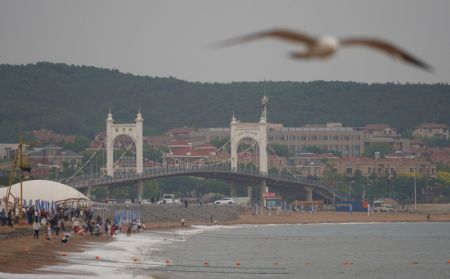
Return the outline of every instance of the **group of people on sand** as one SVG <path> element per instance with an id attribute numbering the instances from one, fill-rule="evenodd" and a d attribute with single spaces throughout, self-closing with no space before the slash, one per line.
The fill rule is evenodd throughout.
<path id="1" fill-rule="evenodd" d="M 52 240 L 53 237 L 59 237 L 61 232 L 61 242 L 66 243 L 69 241 L 69 237 L 74 234 L 80 235 L 107 236 L 111 237 L 119 232 L 125 232 L 129 235 L 133 232 L 141 231 L 146 228 L 138 219 L 126 220 L 119 220 L 112 223 L 109 218 L 103 218 L 95 213 L 90 207 L 83 208 L 79 207 L 73 208 L 55 207 L 57 208 L 37 208 L 33 206 L 23 208 L 23 213 L 27 222 L 28 227 L 34 231 L 33 238 L 38 239 L 43 237 L 47 240 Z M 5 209 L 0 209 L 0 222 L 3 226 L 8 225 L 12 227 L 16 220 L 16 209 L 12 207 L 6 215 Z"/>
<path id="2" fill-rule="evenodd" d="M 60 208 L 48 210 L 37 210 L 33 207 L 29 207 L 26 211 L 28 225 L 31 225 L 34 232 L 34 239 L 39 239 L 39 233 L 43 231 L 45 239 L 51 240 L 53 235 L 58 236 L 62 232 L 61 243 L 68 243 L 69 237 L 73 234 L 84 235 L 88 234 L 97 236 L 104 235 L 112 235 L 118 230 L 117 225 L 112 225 L 107 217 L 105 221 L 99 216 L 94 217 L 94 213 L 92 209 L 88 208 L 69 208 L 71 209 Z"/>
<path id="3" fill-rule="evenodd" d="M 14 215 L 15 210 L 13 209 L 9 209 L 7 213 L 3 207 L 0 211 L 0 221 L 3 227 L 6 225 L 13 227 L 13 226 L 15 222 L 15 213 Z"/>
<path id="4" fill-rule="evenodd" d="M 39 233 L 43 228 L 45 239 L 50 240 L 52 239 L 52 235 L 54 234 L 58 236 L 60 231 L 65 232 L 64 218 L 63 209 L 49 210 L 43 210 L 45 209 L 38 210 L 33 206 L 25 209 L 25 213 L 27 217 L 27 222 L 30 227 L 31 225 L 34 232 L 34 238 L 39 240 Z"/>

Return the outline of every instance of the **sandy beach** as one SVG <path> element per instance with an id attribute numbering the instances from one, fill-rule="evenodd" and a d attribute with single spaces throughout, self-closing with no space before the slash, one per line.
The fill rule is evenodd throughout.
<path id="1" fill-rule="evenodd" d="M 58 237 L 54 236 L 52 240 L 47 240 L 42 236 L 37 240 L 33 239 L 33 235 L 30 235 L 5 239 L 0 240 L 0 272 L 15 273 L 36 273 L 40 267 L 57 264 L 64 260 L 64 256 L 71 252 L 80 252 L 90 245 L 102 245 L 102 242 L 112 241 L 110 237 L 102 236 L 98 237 L 94 236 L 80 236 L 76 235 L 72 236 L 67 244 L 61 243 L 61 235 Z M 320 223 L 356 223 L 379 222 L 427 222 L 427 214 L 421 213 L 378 213 L 368 216 L 367 213 L 359 212 L 353 212 L 353 215 L 346 212 L 324 212 L 308 213 L 300 214 L 299 212 L 281 213 L 278 215 L 274 211 L 270 216 L 267 211 L 263 214 L 255 216 L 250 212 L 244 212 L 239 219 L 218 223 L 222 225 L 247 224 L 297 224 Z M 155 230 L 177 228 L 181 227 L 181 223 L 175 222 L 156 222 L 146 224 L 146 230 Z M 450 222 L 450 213 L 434 213 L 430 215 L 430 222 Z M 206 223 L 194 220 L 186 220 L 185 226 L 189 226 Z"/>

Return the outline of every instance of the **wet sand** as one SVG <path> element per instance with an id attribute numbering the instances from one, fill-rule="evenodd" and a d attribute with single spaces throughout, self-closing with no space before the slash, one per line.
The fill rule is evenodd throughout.
<path id="1" fill-rule="evenodd" d="M 112 241 L 110 237 L 102 236 L 98 237 L 94 236 L 83 236 L 73 235 L 67 244 L 61 243 L 61 235 L 58 237 L 54 236 L 52 240 L 46 240 L 42 234 L 38 240 L 33 239 L 33 235 L 28 235 L 0 240 L 0 272 L 15 273 L 39 273 L 39 268 L 60 263 L 64 261 L 64 256 L 71 252 L 80 252 L 92 245 L 102 245 L 102 242 Z M 350 223 L 373 222 L 427 222 L 427 214 L 421 213 L 378 213 L 368 216 L 367 213 L 355 212 L 351 215 L 346 212 L 317 212 L 314 214 L 307 213 L 301 214 L 299 212 L 281 213 L 278 215 L 274 211 L 270 216 L 266 210 L 263 214 L 255 216 L 250 212 L 245 212 L 237 219 L 218 223 L 222 225 L 245 224 L 295 224 L 318 223 Z M 155 222 L 146 224 L 146 230 L 153 230 L 177 228 L 181 228 L 181 223 L 177 222 Z M 450 222 L 450 213 L 437 213 L 430 216 L 430 222 Z M 186 220 L 185 228 L 197 224 L 210 224 L 209 222 L 190 220 Z M 5 230 L 0 228 L 0 233 Z"/>
<path id="2" fill-rule="evenodd" d="M 44 266 L 57 264 L 63 262 L 66 255 L 71 252 L 80 252 L 90 245 L 94 245 L 101 242 L 110 241 L 109 237 L 82 236 L 76 235 L 71 236 L 68 243 L 61 243 L 62 235 L 56 236 L 54 235 L 51 240 L 46 240 L 44 235 L 40 234 L 39 239 L 33 239 L 33 235 L 7 238 L 0 240 L 0 272 L 13 273 L 39 273 L 38 269 Z"/>

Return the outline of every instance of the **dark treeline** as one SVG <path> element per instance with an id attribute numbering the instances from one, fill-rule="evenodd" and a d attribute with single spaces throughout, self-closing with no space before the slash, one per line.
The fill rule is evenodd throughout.
<path id="1" fill-rule="evenodd" d="M 406 134 L 416 125 L 425 122 L 433 122 L 450 124 L 450 86 L 446 84 L 372 84 L 332 81 L 296 82 L 251 82 L 211 83 L 189 82 L 171 78 L 144 77 L 121 73 L 116 70 L 109 70 L 92 67 L 47 63 L 41 63 L 26 65 L 0 65 L 0 142 L 16 142 L 20 133 L 43 128 L 66 134 L 72 134 L 91 137 L 97 132 L 105 130 L 105 119 L 110 107 L 116 123 L 133 122 L 139 107 L 144 117 L 145 135 L 157 134 L 170 128 L 183 126 L 194 127 L 228 127 L 233 111 L 241 121 L 257 121 L 260 114 L 260 100 L 264 93 L 269 97 L 269 121 L 280 122 L 287 126 L 298 126 L 330 122 L 341 122 L 346 126 L 361 126 L 373 123 L 384 123 L 389 124 Z"/>

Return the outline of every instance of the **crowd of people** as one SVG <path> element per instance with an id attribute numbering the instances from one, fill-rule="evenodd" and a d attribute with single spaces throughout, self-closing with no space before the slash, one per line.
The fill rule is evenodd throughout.
<path id="1" fill-rule="evenodd" d="M 128 233 L 139 230 L 143 228 L 142 224 L 134 220 L 126 223 L 122 222 L 114 222 L 113 224 L 109 218 L 100 216 L 91 207 L 71 207 L 67 208 L 62 206 L 45 208 L 38 208 L 33 206 L 23 208 L 23 214 L 28 227 L 34 231 L 34 239 L 39 239 L 40 236 L 50 241 L 54 236 L 58 237 L 62 233 L 61 241 L 66 244 L 72 234 L 102 236 L 112 236 L 124 228 Z M 0 223 L 4 226 L 14 227 L 19 221 L 18 211 L 15 206 L 6 212 L 3 207 L 0 211 Z M 108 214 L 100 214 L 106 216 Z"/>
<path id="2" fill-rule="evenodd" d="M 4 227 L 6 225 L 12 227 L 16 221 L 15 214 L 15 210 L 13 209 L 9 209 L 7 213 L 6 212 L 4 208 L 2 208 L 0 212 L 0 222 L 2 223 L 2 227 Z"/>

